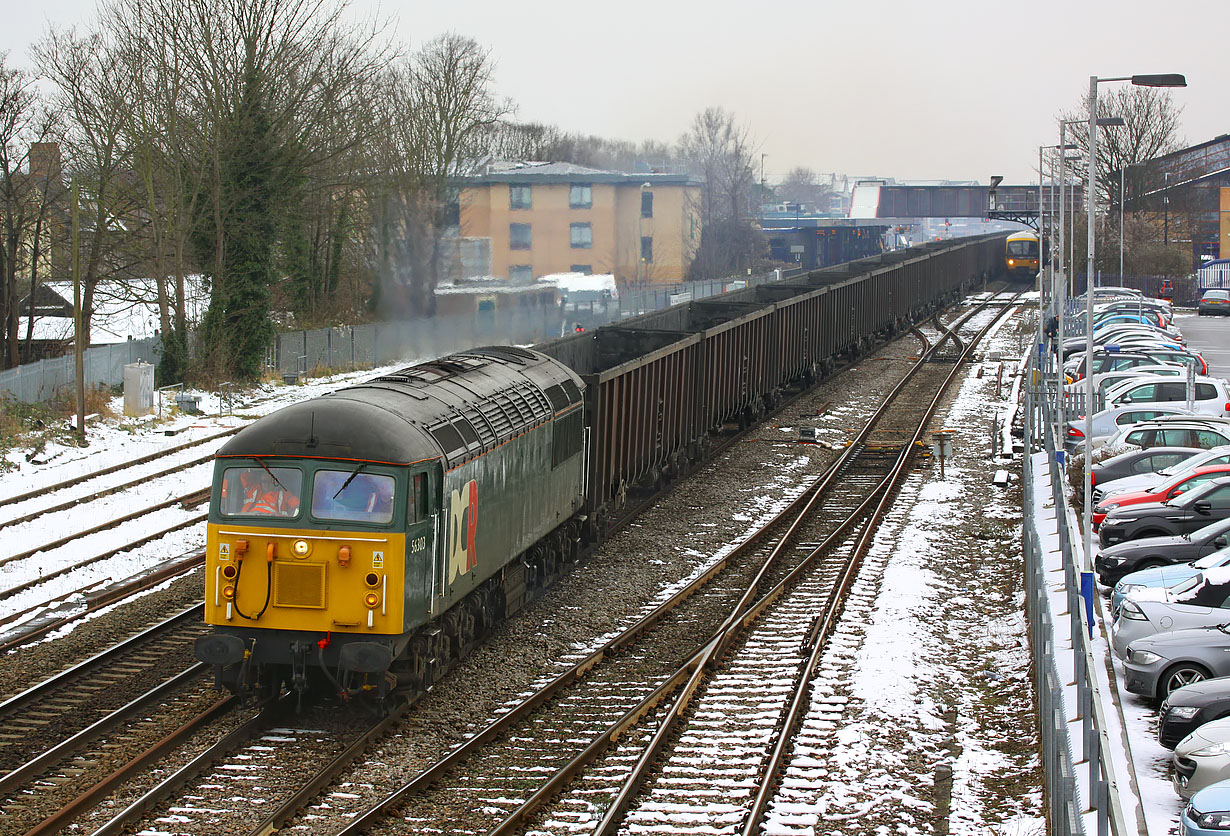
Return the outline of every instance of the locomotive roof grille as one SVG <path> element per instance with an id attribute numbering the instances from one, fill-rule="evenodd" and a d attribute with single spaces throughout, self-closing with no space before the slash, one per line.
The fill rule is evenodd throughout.
<path id="1" fill-rule="evenodd" d="M 397 464 L 441 459 L 451 468 L 490 451 L 567 411 L 580 411 L 584 384 L 560 361 L 530 350 L 508 347 L 488 347 L 449 356 L 278 410 L 243 429 L 218 452 L 220 456 L 292 455 Z"/>
<path id="2" fill-rule="evenodd" d="M 441 446 L 450 465 L 455 465 L 484 453 L 515 437 L 525 430 L 551 419 L 555 411 L 549 398 L 537 387 L 527 383 L 519 383 L 500 392 L 482 402 L 467 404 L 460 415 L 452 417 L 427 429 Z"/>

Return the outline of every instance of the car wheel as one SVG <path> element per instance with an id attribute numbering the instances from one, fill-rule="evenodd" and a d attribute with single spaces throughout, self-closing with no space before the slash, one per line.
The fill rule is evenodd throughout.
<path id="1" fill-rule="evenodd" d="M 1206 680 L 1210 675 L 1208 670 L 1200 665 L 1192 663 L 1180 663 L 1167 670 L 1159 680 L 1159 699 L 1165 699 L 1176 690 L 1187 685 Z"/>
<path id="2" fill-rule="evenodd" d="M 1168 565 L 1169 563 L 1160 559 L 1155 558 L 1151 558 L 1140 562 L 1133 571 L 1140 571 L 1157 568 Z"/>
<path id="3" fill-rule="evenodd" d="M 1158 529 L 1148 529 L 1136 533 L 1129 539 L 1140 539 L 1156 537 L 1172 536 L 1173 533 Z"/>

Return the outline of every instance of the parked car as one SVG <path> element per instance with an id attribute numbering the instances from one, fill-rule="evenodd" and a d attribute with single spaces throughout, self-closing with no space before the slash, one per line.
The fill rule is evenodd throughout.
<path id="1" fill-rule="evenodd" d="M 1194 793 L 1180 815 L 1179 826 L 1179 836 L 1224 836 L 1230 828 L 1230 782 L 1223 781 L 1214 783 Z"/>
<path id="2" fill-rule="evenodd" d="M 1226 464 L 1230 464 L 1230 444 L 1208 450 L 1196 450 L 1195 454 L 1183 455 L 1171 464 L 1167 463 L 1151 472 L 1142 471 L 1115 479 L 1105 477 L 1103 473 L 1119 470 L 1099 472 L 1098 466 L 1094 465 L 1095 483 L 1094 498 L 1095 504 L 1114 493 L 1151 488 L 1172 477 L 1199 467 Z M 1144 461 L 1149 452 L 1155 452 L 1157 457 L 1146 461 L 1160 463 L 1165 451 L 1170 448 L 1152 448 L 1152 451 L 1136 451 L 1140 460 Z M 1117 456 L 1101 464 L 1105 465 L 1121 457 Z M 1178 452 L 1195 448 L 1172 448 Z"/>
<path id="3" fill-rule="evenodd" d="M 1163 406 L 1186 406 L 1188 382 L 1182 379 L 1155 379 L 1130 379 L 1109 390 L 1105 397 L 1107 408 L 1123 406 L 1135 406 L 1139 408 L 1149 408 Z M 1224 416 L 1230 413 L 1230 390 L 1224 380 L 1210 377 L 1198 377 L 1192 383 L 1193 393 L 1192 410 L 1197 413 L 1218 416 Z"/>
<path id="4" fill-rule="evenodd" d="M 1111 595 L 1111 608 L 1112 618 L 1117 618 L 1123 602 L 1129 594 L 1148 588 L 1172 587 L 1204 571 L 1224 566 L 1230 566 L 1230 550 L 1223 546 L 1193 561 L 1158 565 L 1139 569 L 1122 576 L 1120 580 L 1114 584 Z M 1194 539 L 1207 529 L 1216 529 L 1213 533 L 1200 537 L 1207 544 L 1209 536 L 1214 541 L 1226 540 L 1230 523 L 1230 519 L 1207 526 L 1190 536 Z M 1144 543 L 1155 538 L 1147 538 L 1120 545 L 1125 546 Z M 1156 538 L 1158 540 L 1176 541 L 1184 538 Z"/>
<path id="5" fill-rule="evenodd" d="M 1159 633 L 1131 641 L 1124 658 L 1124 687 L 1130 692 L 1161 701 L 1181 687 L 1212 678 L 1230 675 L 1230 633 L 1228 623 Z"/>
<path id="6" fill-rule="evenodd" d="M 1132 447 L 1143 449 L 1158 447 L 1198 447 L 1209 449 L 1230 444 L 1230 425 L 1210 416 L 1164 416 L 1164 417 L 1122 429 L 1119 433 L 1106 440 L 1102 447 L 1115 452 L 1127 450 Z"/>
<path id="7" fill-rule="evenodd" d="M 1103 347 L 1093 350 L 1093 374 L 1100 374 L 1104 371 L 1115 371 L 1134 368 L 1138 366 L 1163 364 L 1168 365 L 1187 365 L 1195 361 L 1172 358 L 1172 353 L 1159 349 L 1154 352 L 1144 352 L 1140 349 L 1133 352 L 1121 352 Z M 1071 380 L 1085 380 L 1085 352 L 1075 354 L 1064 365 L 1064 370 Z"/>
<path id="8" fill-rule="evenodd" d="M 1120 351 L 1104 348 L 1095 349 L 1093 367 L 1095 374 L 1141 366 L 1163 364 L 1192 365 L 1201 376 L 1207 374 L 1207 364 L 1200 355 L 1186 352 L 1164 349 Z M 1064 364 L 1064 368 L 1071 380 L 1083 379 L 1086 366 L 1086 353 L 1078 353 Z"/>
<path id="9" fill-rule="evenodd" d="M 1190 533 L 1211 523 L 1230 517 L 1230 477 L 1223 476 L 1211 480 L 1166 502 L 1140 504 L 1116 509 L 1107 514 L 1099 529 L 1099 546 L 1104 549 L 1117 543 L 1148 537 L 1175 536 Z"/>
<path id="10" fill-rule="evenodd" d="M 1230 315 L 1230 290 L 1210 289 L 1203 293 L 1197 304 L 1197 314 L 1202 316 L 1207 315 Z"/>
<path id="11" fill-rule="evenodd" d="M 1123 658 L 1131 644 L 1148 636 L 1171 631 L 1230 623 L 1230 606 L 1226 603 L 1230 595 L 1230 566 L 1205 571 L 1173 587 L 1139 590 L 1126 598 L 1111 628 L 1111 644 L 1116 655 Z"/>
<path id="12" fill-rule="evenodd" d="M 1158 736 L 1159 744 L 1171 750 L 1185 737 L 1201 725 L 1230 715 L 1230 677 L 1219 677 L 1195 683 L 1171 692 L 1160 707 L 1158 717 L 1159 721 Z"/>
<path id="13" fill-rule="evenodd" d="M 1174 476 L 1157 485 L 1145 490 L 1116 493 L 1096 504 L 1092 510 L 1092 519 L 1096 531 L 1108 513 L 1118 509 L 1151 502 L 1167 502 L 1204 483 L 1220 476 L 1230 476 L 1230 465 L 1223 464 L 1203 467 Z"/>
<path id="14" fill-rule="evenodd" d="M 1183 340 L 1181 335 L 1151 325 L 1137 323 L 1135 324 L 1118 324 L 1094 331 L 1094 341 L 1095 351 L 1108 345 L 1119 345 L 1121 351 L 1126 350 L 1122 347 L 1127 340 L 1140 339 L 1153 343 L 1183 346 Z M 1064 358 L 1069 358 L 1072 354 L 1088 350 L 1088 338 L 1082 335 L 1068 338 L 1063 342 L 1061 350 Z"/>
<path id="15" fill-rule="evenodd" d="M 1145 569 L 1191 563 L 1213 554 L 1230 545 L 1230 515 L 1225 519 L 1210 523 L 1185 535 L 1136 538 L 1110 546 L 1098 552 L 1094 560 L 1094 568 L 1099 582 L 1106 586 L 1114 587 L 1127 576 Z M 1175 578 L 1175 584 L 1191 575 Z"/>
<path id="16" fill-rule="evenodd" d="M 1157 377 L 1179 377 L 1186 374 L 1185 367 L 1173 364 L 1138 367 L 1095 375 L 1094 382 L 1095 399 L 1103 397 L 1108 390 L 1128 379 L 1152 376 Z M 1065 385 L 1065 393 L 1082 397 L 1086 390 L 1084 381 L 1077 381 Z"/>
<path id="17" fill-rule="evenodd" d="M 1150 406 L 1142 409 L 1130 404 L 1115 406 L 1092 415 L 1092 447 L 1096 449 L 1125 428 L 1166 416 L 1193 416 L 1199 413 L 1187 410 L 1183 404 L 1176 405 Z M 1087 420 L 1082 416 L 1069 422 L 1066 428 L 1064 441 L 1065 447 L 1073 448 L 1086 442 Z"/>
<path id="18" fill-rule="evenodd" d="M 1230 778 L 1230 717 L 1205 723 L 1179 742 L 1175 747 L 1172 759 L 1172 782 L 1176 791 L 1181 797 L 1188 799 L 1201 790 L 1215 783 Z"/>
<path id="19" fill-rule="evenodd" d="M 1147 449 L 1132 449 L 1093 464 L 1091 471 L 1094 488 L 1093 500 L 1098 501 L 1109 491 L 1117 489 L 1116 482 L 1130 482 L 1125 487 L 1136 488 L 1138 478 L 1159 481 L 1165 477 L 1162 473 L 1169 475 L 1183 463 L 1209 451 L 1193 447 L 1156 447 Z"/>
<path id="20" fill-rule="evenodd" d="M 1143 298 L 1138 297 L 1134 300 L 1122 300 L 1107 303 L 1098 307 L 1095 313 L 1095 321 L 1097 313 L 1101 312 L 1122 311 L 1150 312 L 1157 315 L 1162 325 L 1170 325 L 1173 319 L 1173 308 L 1166 300 Z"/>

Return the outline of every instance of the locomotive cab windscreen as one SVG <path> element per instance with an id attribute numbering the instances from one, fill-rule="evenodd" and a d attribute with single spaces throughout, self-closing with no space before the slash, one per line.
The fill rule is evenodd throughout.
<path id="1" fill-rule="evenodd" d="M 1039 248 L 1037 239 L 1021 239 L 1009 241 L 1007 245 L 1007 253 L 1009 257 L 1022 258 L 1037 259 Z"/>

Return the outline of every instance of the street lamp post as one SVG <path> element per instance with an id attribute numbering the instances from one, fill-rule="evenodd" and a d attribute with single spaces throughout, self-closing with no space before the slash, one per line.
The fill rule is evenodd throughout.
<path id="1" fill-rule="evenodd" d="M 1081 592 L 1087 611 L 1091 616 L 1093 588 L 1092 567 L 1092 494 L 1091 465 L 1093 398 L 1094 393 L 1093 380 L 1094 341 L 1093 336 L 1093 305 L 1095 242 L 1096 165 L 1097 85 L 1101 82 L 1116 82 L 1127 81 L 1137 86 L 1162 87 L 1186 87 L 1186 80 L 1182 74 L 1162 74 L 1104 78 L 1090 76 L 1088 104 L 1088 173 L 1086 198 L 1088 210 L 1087 248 L 1085 389 L 1086 395 L 1085 409 L 1086 417 L 1084 455 L 1084 549 L 1081 568 Z M 1092 630 L 1092 617 L 1088 623 Z"/>

